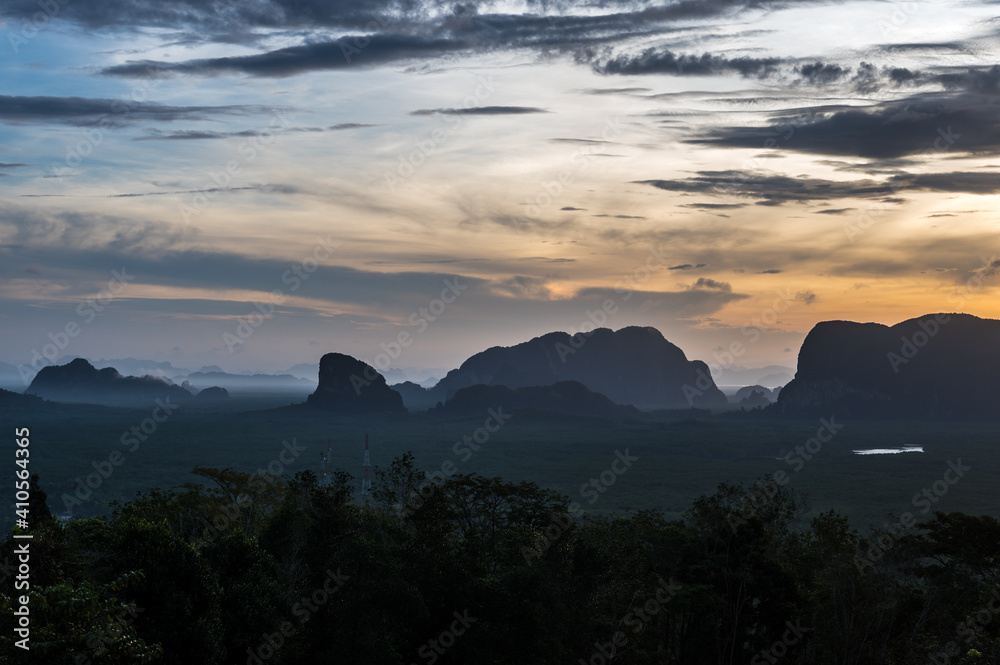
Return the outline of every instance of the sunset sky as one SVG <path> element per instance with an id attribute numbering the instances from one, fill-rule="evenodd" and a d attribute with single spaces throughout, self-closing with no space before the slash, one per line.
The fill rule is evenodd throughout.
<path id="1" fill-rule="evenodd" d="M 800 342 L 817 321 L 839 319 L 892 323 L 933 311 L 960 311 L 996 318 L 1000 297 L 997 194 L 1000 189 L 1000 5 L 990 1 L 916 2 L 491 2 L 264 0 L 51 0 L 9 0 L 0 9 L 0 360 L 20 366 L 74 323 L 62 355 L 153 358 L 189 368 L 216 363 L 228 371 L 281 370 L 335 350 L 367 360 L 408 332 L 394 367 L 451 368 L 482 348 L 591 324 L 655 326 L 690 357 L 706 360 L 740 342 L 739 366 L 794 365 Z M 112 281 L 113 299 L 95 303 Z"/>

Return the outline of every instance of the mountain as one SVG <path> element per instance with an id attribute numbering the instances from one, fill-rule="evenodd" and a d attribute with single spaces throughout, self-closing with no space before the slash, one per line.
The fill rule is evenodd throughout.
<path id="1" fill-rule="evenodd" d="M 189 391 L 164 379 L 150 376 L 139 377 L 123 376 L 114 368 L 97 369 L 85 359 L 78 358 L 65 365 L 55 365 L 41 368 L 24 394 L 35 395 L 55 402 L 99 404 L 114 406 L 124 406 L 152 404 L 156 399 L 171 399 L 175 401 L 182 401 L 192 397 Z"/>
<path id="2" fill-rule="evenodd" d="M 433 414 L 464 416 L 485 414 L 490 408 L 511 411 L 525 409 L 530 409 L 580 417 L 619 418 L 639 417 L 642 413 L 633 406 L 624 406 L 616 404 L 603 395 L 593 392 L 581 383 L 574 381 L 563 381 L 551 385 L 524 387 L 513 389 L 500 385 L 478 385 L 458 390 L 449 401 L 430 410 Z"/>
<path id="3" fill-rule="evenodd" d="M 93 366 L 99 369 L 113 367 L 122 374 L 128 376 L 143 376 L 147 375 L 167 378 L 172 380 L 190 373 L 189 369 L 174 366 L 168 361 L 158 361 L 128 357 L 119 359 L 104 359 L 92 361 Z"/>
<path id="4" fill-rule="evenodd" d="M 337 353 L 328 353 L 321 358 L 319 368 L 319 383 L 314 393 L 310 395 L 307 402 L 310 406 L 341 414 L 382 413 L 405 413 L 402 397 L 395 391 L 389 388 L 384 377 L 369 365 L 348 355 Z"/>
<path id="5" fill-rule="evenodd" d="M 292 392 L 307 393 L 315 388 L 316 382 L 286 374 L 277 375 L 263 374 L 244 375 L 213 371 L 209 372 L 199 371 L 186 376 L 186 381 L 196 389 L 201 390 L 211 387 L 222 387 L 231 392 Z"/>
<path id="6" fill-rule="evenodd" d="M 7 408 L 14 408 L 37 407 L 45 404 L 44 400 L 39 397 L 32 395 L 27 395 L 2 389 L 0 389 L 0 407 Z"/>
<path id="7" fill-rule="evenodd" d="M 564 332 L 554 332 L 511 347 L 494 347 L 470 357 L 459 368 L 448 373 L 428 394 L 433 401 L 447 401 L 460 390 L 477 384 L 498 385 L 514 388 L 549 385 L 562 381 L 578 381 L 592 391 L 603 394 L 616 404 L 628 404 L 643 408 L 679 408 L 725 406 L 728 401 L 715 384 L 706 363 L 688 360 L 681 349 L 667 341 L 657 329 L 649 327 L 628 327 L 615 331 L 602 327 L 584 335 L 571 336 Z"/>
<path id="8" fill-rule="evenodd" d="M 221 401 L 228 400 L 230 396 L 227 390 L 221 387 L 214 386 L 203 389 L 195 394 L 195 399 L 198 401 Z"/>
<path id="9" fill-rule="evenodd" d="M 780 392 L 780 388 L 776 388 L 772 390 L 760 385 L 744 386 L 738 390 L 729 398 L 731 403 L 748 408 L 759 406 L 766 406 L 776 401 L 777 396 Z"/>
<path id="10" fill-rule="evenodd" d="M 1000 369 L 1000 321 L 963 314 L 938 313 L 907 320 L 890 327 L 881 324 L 832 321 L 818 323 L 807 336 L 800 350 L 796 377 L 782 389 L 777 404 L 778 411 L 794 414 L 841 413 L 845 415 L 979 416 L 994 417 L 1000 410 L 1000 391 L 996 390 Z"/>
<path id="11" fill-rule="evenodd" d="M 438 398 L 440 393 L 431 389 L 427 389 L 411 381 L 404 381 L 406 382 L 391 385 L 390 387 L 401 395 L 405 406 L 408 410 L 415 411 L 425 411 L 430 409 L 440 402 Z"/>

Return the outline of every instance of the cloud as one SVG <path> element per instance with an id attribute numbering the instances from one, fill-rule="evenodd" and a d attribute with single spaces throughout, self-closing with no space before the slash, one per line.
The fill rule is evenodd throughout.
<path id="1" fill-rule="evenodd" d="M 941 172 L 939 173 L 901 174 L 891 177 L 888 181 L 893 188 L 899 190 L 903 189 L 946 192 L 960 192 L 976 194 L 995 194 L 1000 192 L 1000 176 L 994 173 L 984 172 Z"/>
<path id="2" fill-rule="evenodd" d="M 58 17 L 95 28 L 179 30 L 182 37 L 174 43 L 187 45 L 207 41 L 244 44 L 262 42 L 262 37 L 280 29 L 296 36 L 312 30 L 311 41 L 263 53 L 172 62 L 135 61 L 106 68 L 104 74 L 133 77 L 144 75 L 147 66 L 161 67 L 163 73 L 209 76 L 240 73 L 252 76 L 283 77 L 314 71 L 382 66 L 414 60 L 429 60 L 461 53 L 476 54 L 525 49 L 546 57 L 559 53 L 573 54 L 577 61 L 605 73 L 667 73 L 672 68 L 683 74 L 735 72 L 748 76 L 763 76 L 779 59 L 769 58 L 680 55 L 653 49 L 634 55 L 610 55 L 605 50 L 634 37 L 688 32 L 690 28 L 675 25 L 678 21 L 736 15 L 757 5 L 745 0 L 684 0 L 667 4 L 640 0 L 602 0 L 601 6 L 612 11 L 592 12 L 574 2 L 529 2 L 522 13 L 499 13 L 502 4 L 487 5 L 494 13 L 481 13 L 476 5 L 433 0 L 379 0 L 369 3 L 358 0 L 257 0 L 253 3 L 230 1 L 209 4 L 190 0 L 156 4 L 151 0 L 114 0 L 106 4 L 93 0 L 76 0 L 62 9 Z M 3 10 L 7 16 L 28 18 L 38 10 L 27 0 L 14 0 Z M 318 39 L 316 35 L 342 34 L 336 39 Z"/>
<path id="3" fill-rule="evenodd" d="M 727 292 L 731 292 L 733 287 L 727 282 L 717 281 L 711 278 L 701 277 L 695 283 L 691 285 L 690 289 L 709 289 Z"/>
<path id="4" fill-rule="evenodd" d="M 668 267 L 668 270 L 687 270 L 700 268 L 708 265 L 704 263 L 700 263 L 696 265 L 692 264 L 682 264 Z"/>
<path id="5" fill-rule="evenodd" d="M 206 130 L 188 130 L 168 132 L 153 128 L 147 130 L 147 135 L 133 138 L 132 141 L 163 141 L 186 140 L 214 140 L 218 139 L 256 137 L 265 134 L 306 133 L 320 133 L 330 131 L 341 131 L 376 126 L 371 124 L 355 123 L 344 123 L 327 127 L 290 127 L 265 131 L 259 130 L 246 130 L 226 132 Z"/>
<path id="6" fill-rule="evenodd" d="M 210 58 L 175 63 L 140 61 L 105 68 L 102 73 L 110 76 L 133 77 L 144 76 L 149 68 L 154 68 L 163 74 L 214 76 L 225 74 L 245 74 L 250 76 L 282 78 L 314 71 L 363 68 L 399 62 L 420 57 L 434 57 L 467 49 L 470 44 L 462 40 L 417 36 L 376 34 L 346 36 L 330 41 L 313 42 L 253 55 Z M 365 44 L 361 50 L 355 44 Z"/>
<path id="7" fill-rule="evenodd" d="M 712 203 L 694 203 L 690 204 L 683 204 L 679 207 L 698 209 L 716 210 L 735 209 L 743 208 L 747 206 L 747 204 L 741 203 L 732 204 Z"/>
<path id="8" fill-rule="evenodd" d="M 497 281 L 493 285 L 493 290 L 500 295 L 524 299 L 538 299 L 547 300 L 551 298 L 551 292 L 547 284 L 548 279 L 526 276 L 516 276 Z"/>
<path id="9" fill-rule="evenodd" d="M 952 90 L 956 89 L 979 93 L 996 94 L 1000 91 L 1000 65 L 995 65 L 988 69 L 978 69 L 974 68 L 956 73 L 946 73 L 938 75 L 936 79 L 947 89 Z"/>
<path id="10" fill-rule="evenodd" d="M 15 123 L 38 122 L 56 122 L 77 125 L 91 124 L 102 118 L 114 124 L 129 121 L 153 121 L 204 120 L 216 115 L 242 115 L 275 112 L 274 108 L 256 105 L 198 106 L 173 106 L 120 99 L 38 96 L 14 96 L 0 95 L 0 120 Z"/>
<path id="11" fill-rule="evenodd" d="M 810 290 L 797 292 L 794 299 L 806 305 L 811 305 L 816 301 L 817 297 L 815 293 Z"/>
<path id="12" fill-rule="evenodd" d="M 758 271 L 757 274 L 778 274 L 784 272 L 780 269 L 765 269 L 767 270 Z"/>
<path id="13" fill-rule="evenodd" d="M 851 70 L 835 64 L 824 63 L 818 61 L 813 63 L 796 67 L 795 70 L 799 75 L 802 80 L 812 85 L 827 85 L 847 76 Z"/>
<path id="14" fill-rule="evenodd" d="M 535 107 L 513 106 L 487 106 L 483 107 L 455 108 L 422 109 L 411 111 L 411 115 L 419 116 L 439 114 L 454 115 L 512 115 L 542 113 L 548 113 L 547 110 Z"/>
<path id="15" fill-rule="evenodd" d="M 922 76 L 917 72 L 915 72 L 906 68 L 897 67 L 895 68 L 890 68 L 886 70 L 888 78 L 893 82 L 897 84 L 901 84 L 919 79 Z"/>
<path id="16" fill-rule="evenodd" d="M 729 290 L 705 288 L 689 288 L 682 291 L 634 291 L 629 302 L 644 311 L 668 313 L 677 316 L 695 316 L 715 313 L 727 304 L 749 298 L 747 294 L 734 293 Z M 622 297 L 612 288 L 585 288 L 575 294 L 578 299 L 602 302 L 609 298 Z"/>
<path id="17" fill-rule="evenodd" d="M 759 148 L 780 143 L 783 150 L 829 155 L 848 156 L 879 160 L 895 159 L 927 153 L 995 153 L 1000 152 L 1000 126 L 996 121 L 996 101 L 978 94 L 941 92 L 919 94 L 899 101 L 882 103 L 866 109 L 829 110 L 820 107 L 803 111 L 774 113 L 771 126 L 722 127 L 708 131 L 703 137 L 688 139 L 689 143 L 720 147 Z M 963 74 L 954 83 L 987 89 L 994 84 L 993 74 L 970 78 Z"/>
<path id="18" fill-rule="evenodd" d="M 579 91 L 585 94 L 596 95 L 631 94 L 636 94 L 652 92 L 652 88 L 638 87 L 621 87 L 619 88 L 594 88 L 586 89 Z"/>
<path id="19" fill-rule="evenodd" d="M 668 74 L 680 76 L 698 76 L 715 75 L 735 72 L 743 76 L 765 77 L 775 72 L 777 65 L 781 63 L 780 58 L 754 58 L 748 57 L 728 58 L 705 53 L 700 56 L 673 53 L 673 51 L 649 48 L 636 55 L 621 54 L 613 56 L 594 56 L 590 64 L 595 72 L 607 75 L 621 75 Z"/>
<path id="20" fill-rule="evenodd" d="M 763 172 L 730 170 L 726 171 L 700 171 L 693 177 L 683 180 L 646 180 L 637 182 L 666 190 L 725 196 L 760 198 L 759 205 L 778 205 L 784 202 L 799 202 L 837 199 L 849 197 L 867 197 L 892 193 L 888 185 L 871 180 L 837 181 L 804 177 L 793 177 Z"/>
<path id="21" fill-rule="evenodd" d="M 842 215 L 855 209 L 853 208 L 831 208 L 815 211 L 819 214 L 832 215 Z"/>
<path id="22" fill-rule="evenodd" d="M 372 127 L 379 126 L 375 124 L 349 122 L 347 123 L 340 123 L 327 127 L 331 131 L 338 131 Z"/>
<path id="23" fill-rule="evenodd" d="M 772 172 L 730 170 L 726 171 L 700 171 L 687 179 L 637 181 L 637 184 L 644 184 L 668 191 L 703 194 L 725 197 L 757 198 L 756 205 L 775 206 L 790 202 L 801 203 L 816 201 L 832 201 L 851 198 L 876 199 L 892 204 L 904 203 L 905 199 L 885 195 L 913 191 L 929 191 L 986 195 L 1000 193 L 1000 177 L 995 173 L 979 172 L 897 173 L 882 181 L 867 179 L 837 181 L 801 176 L 792 177 Z M 845 214 L 855 209 L 848 207 L 817 210 L 817 214 L 836 215 Z"/>
<path id="24" fill-rule="evenodd" d="M 892 52 L 897 51 L 912 51 L 916 50 L 927 51 L 936 51 L 943 50 L 963 52 L 967 50 L 966 46 L 959 42 L 940 42 L 936 43 L 926 42 L 921 43 L 905 43 L 881 45 L 879 48 L 883 50 Z"/>

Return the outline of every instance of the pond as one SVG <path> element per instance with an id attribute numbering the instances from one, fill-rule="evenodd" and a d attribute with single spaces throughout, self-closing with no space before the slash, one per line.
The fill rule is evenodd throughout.
<path id="1" fill-rule="evenodd" d="M 879 448 L 871 449 L 853 450 L 853 454 L 864 455 L 889 454 L 916 452 L 924 452 L 923 446 L 908 445 L 906 446 L 891 448 Z"/>

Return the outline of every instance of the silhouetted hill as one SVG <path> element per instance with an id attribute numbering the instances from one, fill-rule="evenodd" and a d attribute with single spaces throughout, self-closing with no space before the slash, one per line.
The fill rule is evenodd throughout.
<path id="1" fill-rule="evenodd" d="M 38 396 L 23 394 L 2 389 L 0 389 L 0 408 L 12 407 L 16 408 L 27 407 L 36 407 L 44 404 L 44 400 Z"/>
<path id="2" fill-rule="evenodd" d="M 405 413 L 402 397 L 395 391 L 389 388 L 384 377 L 372 367 L 361 361 L 350 356 L 338 353 L 328 353 L 321 358 L 319 369 L 319 383 L 314 393 L 309 396 L 307 403 L 311 406 L 342 414 L 379 413 Z"/>
<path id="3" fill-rule="evenodd" d="M 432 408 L 439 402 L 438 393 L 427 389 L 411 381 L 406 381 L 401 383 L 391 385 L 390 387 L 401 395 L 405 406 L 408 410 L 415 411 L 424 411 Z"/>
<path id="4" fill-rule="evenodd" d="M 592 391 L 578 381 L 563 381 L 551 385 L 524 387 L 513 389 L 500 385 L 478 385 L 461 389 L 447 402 L 431 410 L 435 414 L 463 416 L 487 413 L 488 409 L 501 408 L 506 411 L 530 409 L 583 417 L 617 418 L 640 417 L 642 412 L 632 406 L 624 406 L 616 404 L 605 396 Z"/>
<path id="5" fill-rule="evenodd" d="M 754 385 L 740 388 L 730 399 L 731 403 L 748 408 L 759 406 L 766 406 L 776 401 L 780 389 L 777 388 L 773 390 L 761 385 Z"/>
<path id="6" fill-rule="evenodd" d="M 930 314 L 888 327 L 882 324 L 833 321 L 819 323 L 808 334 L 800 350 L 796 377 L 779 393 L 778 408 L 783 413 L 829 413 L 831 409 L 846 415 L 914 415 L 944 417 L 957 415 L 995 417 L 1000 411 L 1000 321 L 963 314 Z"/>
<path id="7" fill-rule="evenodd" d="M 511 347 L 494 347 L 470 357 L 461 367 L 448 373 L 428 394 L 435 401 L 446 401 L 463 388 L 479 384 L 505 386 L 512 388 L 549 385 L 562 381 L 577 381 L 593 391 L 604 395 L 617 404 L 628 404 L 643 408 L 679 408 L 725 406 L 728 401 L 712 380 L 708 367 L 702 361 L 689 361 L 681 349 L 667 341 L 657 329 L 649 327 L 627 327 L 617 331 L 600 328 L 587 335 L 572 337 L 566 332 L 554 332 Z"/>
<path id="8" fill-rule="evenodd" d="M 230 396 L 227 390 L 224 388 L 216 386 L 211 386 L 200 391 L 195 395 L 195 399 L 201 401 L 212 401 L 227 400 Z"/>
<path id="9" fill-rule="evenodd" d="M 181 401 L 191 398 L 191 392 L 162 378 L 149 376 L 139 377 L 123 376 L 114 368 L 97 369 L 86 360 L 78 358 L 65 365 L 46 366 L 38 372 L 25 393 L 42 397 L 55 402 L 98 404 L 114 406 L 127 405 L 151 404 L 157 399 L 170 399 Z"/>

